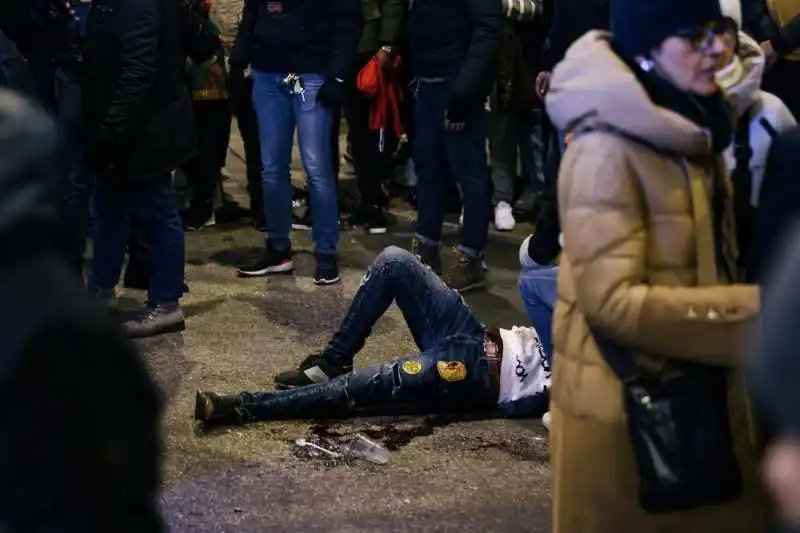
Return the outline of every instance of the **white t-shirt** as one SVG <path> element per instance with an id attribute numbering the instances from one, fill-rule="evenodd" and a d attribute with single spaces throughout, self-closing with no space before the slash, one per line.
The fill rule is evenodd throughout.
<path id="1" fill-rule="evenodd" d="M 552 371 L 546 358 L 542 343 L 536 330 L 531 327 L 515 327 L 510 330 L 500 329 L 503 346 L 500 381 L 500 390 L 498 405 L 514 404 L 526 398 L 544 395 L 551 387 Z"/>

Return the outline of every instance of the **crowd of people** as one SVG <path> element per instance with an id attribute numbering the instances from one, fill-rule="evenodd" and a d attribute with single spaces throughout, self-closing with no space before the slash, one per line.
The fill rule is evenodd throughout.
<path id="1" fill-rule="evenodd" d="M 790 337 L 798 315 L 796 232 L 800 128 L 800 2 L 793 0 L 337 0 L 245 1 L 234 42 L 225 42 L 209 0 L 14 0 L 0 5 L 0 86 L 16 91 L 0 93 L 0 236 L 4 244 L 2 283 L 10 306 L 4 323 L 20 375 L 6 380 L 15 416 L 69 420 L 76 408 L 88 431 L 49 441 L 51 460 L 88 445 L 82 474 L 66 470 L 52 490 L 69 500 L 68 486 L 90 478 L 104 510 L 90 527 L 74 512 L 42 511 L 36 478 L 7 464 L 3 487 L 21 487 L 1 514 L 14 531 L 51 531 L 60 519 L 73 520 L 70 531 L 157 531 L 162 527 L 153 503 L 157 475 L 159 400 L 128 338 L 183 331 L 185 232 L 244 215 L 266 236 L 261 257 L 237 270 L 243 278 L 293 273 L 291 230 L 311 228 L 315 259 L 314 284 L 339 283 L 338 245 L 343 223 L 377 234 L 389 231 L 385 208 L 400 174 L 417 212 L 412 242 L 384 250 L 368 269 L 341 326 L 323 349 L 275 377 L 276 391 L 224 395 L 198 391 L 194 418 L 208 426 L 280 419 L 355 416 L 373 412 L 484 411 L 507 417 L 541 417 L 551 431 L 553 532 L 769 531 L 768 488 L 789 527 L 800 527 L 800 450 L 793 380 L 798 369 Z M 486 286 L 485 250 L 490 226 L 510 232 L 521 215 L 535 220 L 535 231 L 520 244 L 520 291 L 531 324 L 488 329 L 460 295 Z M 365 368 L 353 363 L 376 321 L 394 302 L 401 310 L 421 353 Z M 245 214 L 220 194 L 233 115 L 244 142 L 250 207 Z M 345 213 L 339 197 L 339 127 L 344 123 L 360 200 Z M 74 390 L 105 371 L 102 387 L 142 430 L 138 433 Z M 120 328 L 111 317 L 123 268 L 125 285 L 147 290 L 146 306 Z M 21 434 L 10 416 L 0 430 L 6 462 L 26 457 L 40 426 L 31 422 Z M 307 210 L 300 215 L 290 170 L 295 138 L 307 180 Z M 442 255 L 442 227 L 449 208 L 461 213 L 459 243 L 451 257 Z M 126 493 L 103 492 L 115 475 L 138 480 Z M 190 188 L 185 203 L 175 197 L 176 176 L 183 174 Z M 53 393 L 33 401 L 30 384 Z M 92 253 L 87 276 L 83 259 L 91 233 Z"/>

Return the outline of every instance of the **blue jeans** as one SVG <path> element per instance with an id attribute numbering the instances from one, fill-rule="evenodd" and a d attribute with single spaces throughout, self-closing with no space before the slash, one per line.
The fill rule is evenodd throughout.
<path id="1" fill-rule="evenodd" d="M 300 74 L 304 90 L 303 94 L 293 94 L 290 88 L 282 82 L 288 73 L 272 73 L 253 71 L 253 98 L 257 116 L 261 147 L 263 190 L 268 240 L 276 249 L 285 250 L 290 247 L 290 235 L 292 219 L 292 190 L 290 168 L 295 127 L 297 127 L 300 152 L 309 187 L 309 194 L 313 216 L 312 237 L 316 252 L 331 254 L 336 252 L 339 239 L 338 216 L 338 202 L 331 150 L 332 113 L 316 102 L 317 93 L 324 81 L 324 76 L 317 74 Z"/>
<path id="2" fill-rule="evenodd" d="M 369 268 L 344 320 L 324 351 L 326 359 L 349 365 L 362 347 L 373 326 L 394 301 L 400 308 L 421 353 L 385 363 L 373 365 L 323 383 L 286 391 L 240 394 L 245 407 L 254 420 L 265 420 L 345 416 L 373 411 L 390 412 L 437 412 L 491 409 L 497 405 L 497 391 L 493 384 L 484 349 L 484 327 L 464 303 L 459 294 L 445 285 L 436 275 L 409 252 L 396 247 L 389 247 L 383 251 Z M 462 380 L 448 381 L 442 378 L 436 366 L 440 363 L 460 363 L 466 370 L 466 375 Z"/>
<path id="3" fill-rule="evenodd" d="M 519 289 L 529 317 L 541 340 L 548 362 L 552 364 L 553 345 L 552 336 L 552 316 L 557 297 L 557 277 L 558 271 L 557 267 L 535 267 L 533 268 L 523 268 L 519 281 Z"/>
<path id="4" fill-rule="evenodd" d="M 418 178 L 417 189 L 418 218 L 415 232 L 422 243 L 430 245 L 438 245 L 441 239 L 445 211 L 448 176 L 453 176 L 462 193 L 464 208 L 464 222 L 461 232 L 460 244 L 462 251 L 474 256 L 480 255 L 484 249 L 487 237 L 490 207 L 489 197 L 490 179 L 486 154 L 487 120 L 483 102 L 476 103 L 467 120 L 465 129 L 461 131 L 449 131 L 444 128 L 444 119 L 452 91 L 452 81 L 439 82 L 420 82 L 415 103 L 415 135 L 413 150 L 415 169 Z"/>
<path id="5" fill-rule="evenodd" d="M 110 185 L 99 179 L 95 191 L 95 210 L 94 249 L 90 282 L 90 288 L 101 290 L 113 289 L 119 281 L 127 245 L 129 241 L 131 218 L 144 233 L 143 237 L 151 244 L 148 302 L 153 305 L 175 302 L 182 296 L 183 274 L 185 255 L 183 226 L 178 212 L 169 173 L 152 181 L 122 185 Z"/>
<path id="6" fill-rule="evenodd" d="M 72 72 L 59 67 L 55 72 L 54 90 L 57 122 L 59 131 L 59 142 L 58 173 L 62 213 L 61 226 L 63 242 L 68 261 L 81 272 L 88 230 L 91 180 L 83 161 L 83 153 L 85 146 L 85 133 L 82 116 L 82 94 L 77 72 Z"/>

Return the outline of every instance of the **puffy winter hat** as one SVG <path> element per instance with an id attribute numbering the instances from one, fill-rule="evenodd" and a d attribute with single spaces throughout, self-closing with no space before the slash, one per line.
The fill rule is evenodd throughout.
<path id="1" fill-rule="evenodd" d="M 736 22 L 737 26 L 741 29 L 742 25 L 742 9 L 740 0 L 720 0 L 720 5 L 723 16 L 731 19 Z"/>
<path id="2" fill-rule="evenodd" d="M 612 33 L 619 53 L 629 58 L 645 55 L 658 46 L 667 38 L 683 30 L 690 30 L 723 19 L 719 0 L 612 0 L 610 16 Z"/>

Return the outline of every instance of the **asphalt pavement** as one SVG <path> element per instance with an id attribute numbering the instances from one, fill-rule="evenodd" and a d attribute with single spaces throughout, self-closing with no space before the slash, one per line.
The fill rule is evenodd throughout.
<path id="1" fill-rule="evenodd" d="M 236 277 L 235 266 L 259 250 L 264 236 L 245 226 L 215 226 L 187 235 L 187 278 L 191 291 L 183 303 L 189 321 L 186 332 L 141 341 L 141 347 L 169 403 L 163 423 L 166 448 L 162 502 L 165 516 L 174 533 L 353 532 L 549 532 L 549 472 L 546 432 L 537 421 L 497 420 L 438 416 L 361 419 L 331 422 L 300 421 L 258 424 L 200 433 L 191 419 L 196 388 L 226 393 L 271 389 L 272 377 L 279 370 L 296 365 L 304 356 L 323 347 L 343 316 L 366 267 L 382 248 L 390 244 L 409 246 L 411 235 L 406 214 L 398 213 L 398 224 L 388 236 L 369 236 L 358 230 L 341 235 L 341 284 L 329 287 L 314 287 L 310 233 L 294 233 L 296 276 L 242 280 Z M 518 270 L 517 243 L 526 231 L 524 227 L 511 236 L 492 236 L 487 250 L 490 290 L 466 295 L 467 302 L 487 325 L 506 327 L 528 323 L 515 287 Z M 318 442 L 346 443 L 359 432 L 384 444 L 392 453 L 388 464 L 380 466 L 360 461 L 337 463 L 303 453 L 293 442 L 299 437 Z M 365 365 L 415 352 L 415 346 L 399 311 L 394 306 L 377 325 L 355 364 Z M 244 164 L 235 156 L 238 145 L 234 135 L 226 187 L 236 198 L 243 198 Z M 144 295 L 128 290 L 125 299 L 142 300 Z M 454 243 L 455 229 L 450 225 L 447 236 Z"/>

